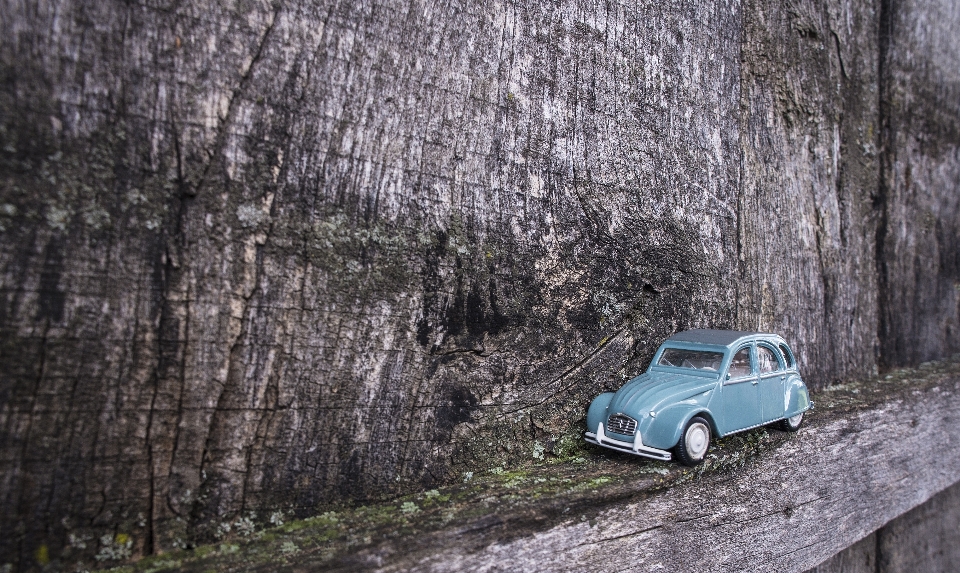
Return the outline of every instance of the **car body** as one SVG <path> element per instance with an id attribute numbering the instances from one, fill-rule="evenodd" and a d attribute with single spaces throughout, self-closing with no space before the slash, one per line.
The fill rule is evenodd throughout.
<path id="1" fill-rule="evenodd" d="M 604 393 L 593 400 L 588 411 L 586 440 L 591 443 L 624 452 L 661 460 L 671 460 L 674 454 L 684 464 L 695 465 L 703 460 L 712 436 L 720 437 L 768 424 L 778 423 L 783 430 L 794 431 L 799 428 L 804 413 L 813 407 L 807 388 L 799 373 L 794 355 L 784 339 L 775 334 L 721 330 L 694 329 L 678 333 L 665 340 L 654 356 L 647 371 L 631 380 L 615 393 Z"/>

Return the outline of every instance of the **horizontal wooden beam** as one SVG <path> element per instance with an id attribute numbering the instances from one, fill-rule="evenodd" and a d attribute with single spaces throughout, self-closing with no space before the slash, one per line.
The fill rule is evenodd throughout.
<path id="1" fill-rule="evenodd" d="M 517 570 L 542 571 L 802 571 L 810 569 L 960 480 L 960 357 L 954 360 L 893 372 L 880 378 L 831 388 L 814 396 L 817 405 L 797 434 L 761 429 L 718 440 L 704 464 L 695 469 L 643 459 L 586 445 L 565 461 L 544 461 L 522 468 L 499 468 L 464 477 L 464 483 L 361 506 L 326 508 L 322 515 L 243 537 L 234 532 L 215 545 L 148 558 L 131 567 L 136 571 L 182 570 L 399 571 L 443 572 Z"/>
<path id="2" fill-rule="evenodd" d="M 492 571 L 496 570 L 605 571 L 639 570 L 644 571 L 801 571 L 817 565 L 960 479 L 960 378 L 955 366 L 900 371 L 878 380 L 845 386 L 816 395 L 817 407 L 800 432 L 738 469 L 704 473 L 669 487 L 640 492 L 637 498 L 614 504 L 586 520 L 575 514 L 564 521 L 515 538 L 510 535 L 511 516 L 492 513 L 472 523 L 461 523 L 415 540 L 385 542 L 339 561 L 339 566 L 366 566 L 383 571 Z"/>

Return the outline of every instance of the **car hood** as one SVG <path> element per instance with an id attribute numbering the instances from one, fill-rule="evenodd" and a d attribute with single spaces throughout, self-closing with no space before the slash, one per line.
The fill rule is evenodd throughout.
<path id="1" fill-rule="evenodd" d="M 608 413 L 622 413 L 633 416 L 639 416 L 657 408 L 664 402 L 672 403 L 686 399 L 709 390 L 716 386 L 718 380 L 699 376 L 660 372 L 653 373 L 647 372 L 630 381 L 615 393 L 608 406 Z"/>

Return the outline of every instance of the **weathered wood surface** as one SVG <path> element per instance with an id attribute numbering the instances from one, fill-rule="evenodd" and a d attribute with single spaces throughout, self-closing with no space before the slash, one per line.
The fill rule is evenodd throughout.
<path id="1" fill-rule="evenodd" d="M 900 517 L 878 531 L 878 572 L 895 571 L 923 571 L 929 573 L 946 573 L 957 570 L 960 559 L 960 486 L 955 486 L 931 499 L 930 501 Z"/>
<path id="2" fill-rule="evenodd" d="M 591 397 L 639 371 L 661 339 L 681 328 L 703 326 L 774 330 L 794 343 L 809 381 L 815 387 L 897 364 L 948 355 L 960 348 L 958 200 L 958 7 L 953 1 L 641 2 L 633 4 L 570 2 L 146 2 L 41 0 L 0 3 L 0 544 L 0 560 L 30 565 L 44 546 L 53 560 L 84 545 L 90 560 L 114 534 L 130 535 L 134 556 L 211 539 L 222 525 L 251 514 L 262 523 L 276 510 L 309 514 L 320 504 L 448 483 L 471 471 L 562 453 Z"/>
<path id="3" fill-rule="evenodd" d="M 887 524 L 877 531 L 822 563 L 806 573 L 948 573 L 956 571 L 960 562 L 960 482 L 936 495 L 926 502 Z"/>
<path id="4" fill-rule="evenodd" d="M 672 463 L 652 462 L 590 446 L 580 461 L 526 467 L 513 473 L 476 475 L 471 482 L 358 508 L 342 507 L 320 517 L 253 535 L 230 535 L 218 545 L 172 554 L 137 564 L 136 571 L 515 571 L 804 571 L 822 562 L 953 484 L 960 483 L 960 449 L 943 446 L 960 440 L 960 361 L 952 361 L 819 393 L 817 409 L 798 434 L 758 430 L 722 441 L 702 466 L 692 471 Z M 903 565 L 931 548 L 948 554 L 957 532 L 950 530 L 951 503 L 940 502 L 948 521 L 927 523 L 922 544 L 909 545 L 918 532 L 909 530 L 933 510 L 920 508 L 920 518 L 909 512 L 889 525 L 886 552 L 900 561 L 884 571 L 900 573 Z M 829 561 L 862 571 L 861 555 Z M 937 555 L 923 557 L 934 564 Z"/>
<path id="5" fill-rule="evenodd" d="M 835 408 L 811 417 L 810 424 L 793 438 L 739 471 L 714 475 L 608 508 L 586 522 L 579 518 L 517 539 L 500 540 L 496 525 L 478 536 L 451 530 L 439 535 L 430 551 L 418 552 L 398 543 L 366 554 L 370 568 L 385 571 L 492 571 L 503 570 L 598 571 L 804 571 L 960 480 L 960 449 L 949 446 L 960 442 L 960 376 L 939 384 L 898 393 L 862 409 Z M 911 550 L 905 548 L 897 556 L 909 561 Z"/>
<path id="6" fill-rule="evenodd" d="M 845 549 L 805 573 L 900 573 L 900 570 L 894 569 L 886 571 L 877 568 L 878 559 L 877 532 L 871 534 Z M 956 490 L 959 486 L 955 484 L 945 492 Z M 906 573 L 917 570 L 910 568 L 901 571 Z M 931 503 L 936 496 L 926 503 Z M 939 495 L 943 495 L 943 491 Z"/>

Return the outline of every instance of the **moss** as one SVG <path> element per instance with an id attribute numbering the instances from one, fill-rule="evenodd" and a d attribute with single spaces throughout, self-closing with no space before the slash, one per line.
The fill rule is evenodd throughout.
<path id="1" fill-rule="evenodd" d="M 156 560 L 146 569 L 142 569 L 143 573 L 158 573 L 162 571 L 173 570 L 179 570 L 183 561 L 166 558 L 161 558 Z M 144 566 L 141 562 L 140 567 Z"/>
<path id="2" fill-rule="evenodd" d="M 42 544 L 35 550 L 35 559 L 37 563 L 41 566 L 45 566 L 50 562 L 49 549 L 46 544 Z"/>
<path id="3" fill-rule="evenodd" d="M 411 254 L 421 252 L 423 248 L 415 233 L 398 230 L 383 222 L 367 227 L 360 226 L 344 213 L 337 213 L 319 220 L 289 222 L 288 236 L 302 237 L 306 256 L 317 266 L 324 269 L 337 269 L 337 273 L 331 274 L 328 278 L 339 282 L 345 289 L 348 285 L 359 294 L 366 292 L 390 293 L 399 291 L 417 279 L 408 264 Z"/>
<path id="4" fill-rule="evenodd" d="M 202 558 L 206 556 L 215 552 L 215 548 L 212 546 L 199 546 L 194 551 L 194 556 Z"/>
<path id="5" fill-rule="evenodd" d="M 279 527 L 280 530 L 286 533 L 291 533 L 307 527 L 309 525 L 304 521 L 291 521 Z"/>

